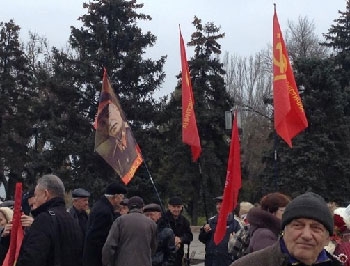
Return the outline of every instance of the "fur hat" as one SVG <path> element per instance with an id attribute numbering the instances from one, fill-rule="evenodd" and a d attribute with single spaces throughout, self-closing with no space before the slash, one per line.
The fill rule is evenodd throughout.
<path id="1" fill-rule="evenodd" d="M 13 219 L 13 210 L 8 207 L 0 207 L 0 211 L 5 217 L 7 221 L 7 223 Z"/>
<path id="2" fill-rule="evenodd" d="M 115 183 L 110 183 L 112 184 L 108 185 L 105 191 L 105 194 L 111 195 L 120 194 L 126 194 L 127 192 L 127 190 L 125 186 L 121 184 Z"/>
<path id="3" fill-rule="evenodd" d="M 333 235 L 334 224 L 333 220 L 333 216 L 330 211 L 324 199 L 319 195 L 312 192 L 308 192 L 294 198 L 286 207 L 285 211 L 282 216 L 282 229 L 287 225 L 294 219 L 303 218 L 313 219 L 323 224 L 328 231 L 330 235 Z"/>

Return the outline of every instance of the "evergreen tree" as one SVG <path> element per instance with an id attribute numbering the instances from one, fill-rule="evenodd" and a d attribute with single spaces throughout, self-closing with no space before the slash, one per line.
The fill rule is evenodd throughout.
<path id="1" fill-rule="evenodd" d="M 101 193 L 106 183 L 119 178 L 109 165 L 98 155 L 94 151 L 94 131 L 92 124 L 96 115 L 103 71 L 103 67 L 106 67 L 113 88 L 120 101 L 136 140 L 140 146 L 148 164 L 155 168 L 158 154 L 155 150 L 153 138 L 158 133 L 154 129 L 157 112 L 157 103 L 153 96 L 155 91 L 164 80 L 163 65 L 166 57 L 153 61 L 145 56 L 145 50 L 155 44 L 156 37 L 149 32 L 143 33 L 138 26 L 137 22 L 151 20 L 150 16 L 138 12 L 143 6 L 135 1 L 109 0 L 97 0 L 83 5 L 89 12 L 79 18 L 84 25 L 80 28 L 72 27 L 70 42 L 72 49 L 72 57 L 55 52 L 54 76 L 50 83 L 55 96 L 53 100 L 61 103 L 62 107 L 56 107 L 56 120 L 65 126 L 61 129 L 55 129 L 58 138 L 51 141 L 60 155 L 58 159 L 67 161 L 74 177 L 74 185 L 84 185 L 93 191 Z M 139 190 L 150 191 L 143 186 L 149 186 L 149 179 L 147 171 L 143 167 L 137 173 L 131 184 Z M 69 113 L 69 120 L 66 119 L 65 113 Z M 65 131 L 74 125 L 74 130 Z M 62 138 L 65 142 L 65 146 L 61 146 Z M 145 180 L 138 178 L 145 176 Z M 69 107 L 65 112 L 64 107 Z M 63 79 L 67 80 L 62 83 Z"/>
<path id="2" fill-rule="evenodd" d="M 28 161 L 28 153 L 32 132 L 32 124 L 33 110 L 31 107 L 31 102 L 36 97 L 31 87 L 31 81 L 30 70 L 28 66 L 28 62 L 24 53 L 23 48 L 19 41 L 19 33 L 20 27 L 11 20 L 6 23 L 0 22 L 0 90 L 0 148 L 1 152 L 0 159 L 0 177 L 7 193 L 7 198 L 12 198 L 14 191 L 16 181 L 23 181 L 22 174 L 24 174 L 26 162 Z"/>

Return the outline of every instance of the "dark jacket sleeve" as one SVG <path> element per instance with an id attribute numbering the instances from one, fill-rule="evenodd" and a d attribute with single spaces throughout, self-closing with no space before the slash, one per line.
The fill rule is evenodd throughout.
<path id="1" fill-rule="evenodd" d="M 29 231 L 25 236 L 23 241 L 19 255 L 16 266 L 29 266 L 46 265 L 49 254 L 52 248 L 51 243 L 51 218 L 48 213 L 44 213 L 36 217 Z"/>
<path id="2" fill-rule="evenodd" d="M 211 240 L 212 232 L 212 230 L 207 232 L 206 233 L 203 227 L 201 227 L 200 230 L 199 237 L 198 235 L 198 240 L 204 244 L 205 244 L 209 241 Z"/>
<path id="3" fill-rule="evenodd" d="M 10 235 L 3 237 L 1 237 L 0 242 L 0 264 L 2 265 L 7 253 L 9 247 L 10 239 Z"/>
<path id="4" fill-rule="evenodd" d="M 190 244 L 193 240 L 193 234 L 192 234 L 189 222 L 188 223 L 187 219 L 184 219 L 184 223 L 183 234 L 181 238 L 181 242 L 184 244 Z"/>

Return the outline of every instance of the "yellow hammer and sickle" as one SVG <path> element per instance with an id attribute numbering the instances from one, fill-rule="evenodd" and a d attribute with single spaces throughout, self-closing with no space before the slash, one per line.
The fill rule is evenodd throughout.
<path id="1" fill-rule="evenodd" d="M 274 77 L 274 80 L 277 80 L 286 79 L 286 73 L 285 75 L 287 68 L 287 60 L 285 56 L 282 52 L 282 46 L 281 42 L 278 42 L 275 47 L 278 51 L 279 49 L 279 62 L 274 56 L 273 61 L 274 65 L 278 66 L 281 74 Z"/>

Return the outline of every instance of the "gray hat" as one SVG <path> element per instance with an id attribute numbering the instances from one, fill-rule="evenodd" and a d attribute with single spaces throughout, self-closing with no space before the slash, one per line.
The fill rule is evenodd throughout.
<path id="1" fill-rule="evenodd" d="M 172 197 L 171 199 L 170 197 L 168 204 L 171 205 L 176 206 L 183 205 L 182 199 L 179 197 Z"/>
<path id="2" fill-rule="evenodd" d="M 143 209 L 143 212 L 160 212 L 162 211 L 161 208 L 159 204 L 151 203 L 152 204 L 145 205 Z"/>
<path id="3" fill-rule="evenodd" d="M 76 188 L 78 189 L 74 189 L 72 193 L 72 198 L 85 198 L 90 197 L 90 193 L 86 190 L 82 188 Z"/>
<path id="4" fill-rule="evenodd" d="M 134 196 L 130 198 L 129 197 L 128 206 L 128 207 L 130 210 L 136 208 L 141 210 L 144 205 L 144 203 L 142 198 L 138 196 Z"/>
<path id="5" fill-rule="evenodd" d="M 317 221 L 324 225 L 328 231 L 330 235 L 333 235 L 333 231 L 334 227 L 333 217 L 324 199 L 319 195 L 312 192 L 307 192 L 295 198 L 287 205 L 285 210 L 282 216 L 282 224 L 281 222 L 282 229 L 287 225 L 294 219 L 303 218 L 312 219 Z"/>
<path id="6" fill-rule="evenodd" d="M 127 190 L 125 186 L 121 184 L 116 183 L 114 182 L 107 186 L 106 191 L 105 189 L 105 194 L 111 195 L 120 194 L 126 194 L 127 192 Z"/>

